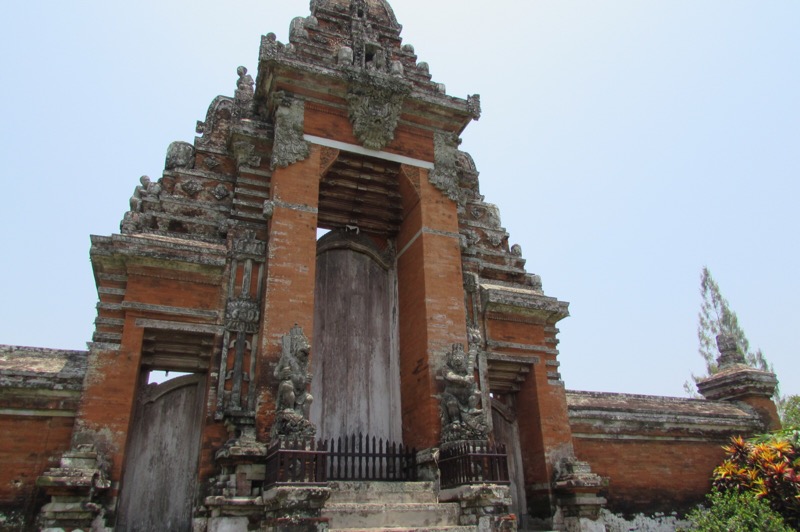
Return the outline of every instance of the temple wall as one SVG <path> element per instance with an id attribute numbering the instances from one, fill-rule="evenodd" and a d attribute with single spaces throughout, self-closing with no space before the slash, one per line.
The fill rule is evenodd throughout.
<path id="1" fill-rule="evenodd" d="M 77 406 L 86 365 L 86 352 L 10 346 L 0 346 L 0 530 L 12 529 L 34 518 L 38 510 L 39 494 L 35 481 L 45 470 L 58 464 L 61 453 L 69 449 Z"/>
<path id="2" fill-rule="evenodd" d="M 734 434 L 749 435 L 763 430 L 756 412 L 742 404 L 695 399 L 568 391 L 567 396 L 574 448 L 577 457 L 590 463 L 593 471 L 609 481 L 602 494 L 608 499 L 608 509 L 611 513 L 624 515 L 684 512 L 701 502 L 710 488 L 713 469 L 723 461 L 723 447 Z"/>

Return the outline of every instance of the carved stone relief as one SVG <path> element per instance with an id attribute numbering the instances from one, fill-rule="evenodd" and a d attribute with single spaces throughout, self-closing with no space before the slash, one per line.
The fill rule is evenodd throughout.
<path id="1" fill-rule="evenodd" d="M 409 86 L 400 80 L 383 75 L 370 75 L 366 73 L 357 73 L 351 72 L 352 83 L 347 95 L 349 110 L 349 118 L 353 126 L 353 132 L 365 148 L 375 150 L 381 150 L 393 140 L 405 98 L 410 91 Z"/>
<path id="2" fill-rule="evenodd" d="M 245 141 L 234 142 L 233 149 L 237 165 L 242 166 L 258 167 L 261 163 L 261 158 L 254 155 L 255 147 L 254 145 Z"/>
<path id="3" fill-rule="evenodd" d="M 460 140 L 457 134 L 449 132 L 439 131 L 434 133 L 434 169 L 430 172 L 429 177 L 431 183 L 448 197 L 454 201 L 458 201 L 458 178 L 457 169 L 458 147 Z"/>
<path id="4" fill-rule="evenodd" d="M 439 395 L 442 426 L 442 442 L 448 442 L 468 440 L 485 440 L 488 435 L 488 424 L 483 409 L 479 407 L 481 394 L 475 381 L 474 372 L 475 364 L 480 346 L 480 334 L 475 330 L 470 331 L 469 354 L 465 353 L 463 344 L 453 344 L 451 348 L 446 355 L 446 363 L 440 372 L 445 384 L 444 391 Z"/>
<path id="5" fill-rule="evenodd" d="M 194 179 L 192 179 L 183 182 L 180 187 L 188 196 L 192 197 L 196 196 L 199 192 L 203 190 L 203 187 L 200 182 Z"/>
<path id="6" fill-rule="evenodd" d="M 304 117 L 304 101 L 291 98 L 284 98 L 275 113 L 275 138 L 273 148 L 271 166 L 274 169 L 278 167 L 286 167 L 296 162 L 306 159 L 309 155 L 309 144 L 303 139 Z"/>
<path id="7" fill-rule="evenodd" d="M 258 330 L 260 312 L 258 302 L 246 296 L 228 300 L 225 316 L 225 325 L 226 329 L 232 332 L 244 332 L 250 334 L 255 334 Z"/>
<path id="8" fill-rule="evenodd" d="M 308 419 L 310 409 L 313 398 L 308 391 L 308 387 L 311 381 L 311 375 L 308 370 L 310 345 L 301 327 L 295 325 L 290 332 L 282 337 L 282 353 L 274 372 L 275 379 L 279 380 L 276 404 L 276 418 L 271 433 L 272 439 L 302 439 L 313 438 L 316 433 L 316 428 Z"/>

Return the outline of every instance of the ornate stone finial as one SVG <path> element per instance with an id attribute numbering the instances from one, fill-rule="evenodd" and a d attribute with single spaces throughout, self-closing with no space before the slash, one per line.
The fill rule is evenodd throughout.
<path id="1" fill-rule="evenodd" d="M 309 412 L 313 398 L 307 389 L 311 381 L 311 375 L 308 371 L 310 344 L 301 327 L 294 325 L 289 334 L 282 336 L 282 354 L 273 374 L 279 382 L 276 400 L 276 419 L 272 429 L 272 438 L 291 439 L 295 440 L 313 438 L 316 433 L 315 427 L 308 419 Z"/>
<path id="2" fill-rule="evenodd" d="M 254 82 L 252 76 L 249 76 L 247 68 L 243 66 L 238 66 L 237 71 L 238 76 L 237 83 L 237 88 L 234 95 L 235 109 L 235 116 L 238 118 L 246 118 L 250 116 L 254 94 Z"/>
<path id="3" fill-rule="evenodd" d="M 280 167 L 286 167 L 296 162 L 306 159 L 310 153 L 309 144 L 303 139 L 304 119 L 304 101 L 283 96 L 275 114 L 275 137 L 271 165 L 273 169 Z"/>
<path id="4" fill-rule="evenodd" d="M 186 169 L 190 169 L 194 168 L 195 160 L 195 150 L 193 145 L 186 142 L 176 141 L 170 144 L 168 148 L 165 163 L 165 170 L 172 170 L 181 168 Z"/>
<path id="5" fill-rule="evenodd" d="M 237 90 L 240 91 L 252 93 L 253 92 L 254 84 L 253 78 L 248 73 L 248 69 L 242 65 L 237 68 L 237 75 L 239 76 L 237 82 Z"/>
<path id="6" fill-rule="evenodd" d="M 740 352 L 735 339 L 731 336 L 724 333 L 716 336 L 716 342 L 720 355 L 717 359 L 718 368 L 722 369 L 727 368 L 737 364 L 744 364 L 746 363 L 744 355 Z"/>
<path id="7" fill-rule="evenodd" d="M 488 425 L 483 410 L 478 407 L 481 395 L 474 378 L 474 365 L 480 343 L 480 333 L 475 329 L 471 329 L 469 336 L 470 350 L 468 356 L 462 344 L 453 344 L 446 356 L 446 364 L 442 369 L 441 375 L 445 383 L 444 393 L 439 394 L 442 426 L 442 442 L 477 440 L 485 440 L 488 436 Z"/>
<path id="8" fill-rule="evenodd" d="M 474 95 L 468 95 L 467 100 L 467 108 L 474 120 L 479 120 L 481 116 L 482 109 L 481 108 L 481 101 L 479 93 Z"/>

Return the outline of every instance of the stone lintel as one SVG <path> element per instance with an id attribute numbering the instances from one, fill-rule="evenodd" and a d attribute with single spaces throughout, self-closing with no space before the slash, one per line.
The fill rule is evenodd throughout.
<path id="1" fill-rule="evenodd" d="M 555 298 L 544 296 L 531 289 L 523 288 L 515 288 L 487 283 L 481 283 L 481 298 L 485 311 L 490 311 L 537 318 L 542 320 L 549 324 L 554 324 L 569 315 L 568 303 L 559 301 Z"/>
<path id="2" fill-rule="evenodd" d="M 346 70 L 329 68 L 284 56 L 278 58 L 261 56 L 259 63 L 259 81 L 256 87 L 255 99 L 257 103 L 266 101 L 275 91 L 276 85 L 280 82 L 283 90 L 304 81 L 310 82 L 309 78 L 323 78 L 312 81 L 314 86 L 319 87 L 331 85 L 335 88 L 343 89 L 349 85 L 349 79 Z M 427 92 L 413 86 L 406 99 L 407 103 L 414 102 L 417 107 L 437 108 L 436 111 L 427 110 L 439 119 L 444 120 L 448 118 L 450 123 L 448 129 L 461 133 L 475 117 L 468 100 L 440 93 Z"/>

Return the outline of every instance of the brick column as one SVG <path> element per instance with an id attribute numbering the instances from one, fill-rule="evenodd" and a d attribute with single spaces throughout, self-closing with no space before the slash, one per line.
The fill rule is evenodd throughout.
<path id="1" fill-rule="evenodd" d="M 272 216 L 269 224 L 266 278 L 266 289 L 261 328 L 262 333 L 255 379 L 257 390 L 256 423 L 258 438 L 262 441 L 268 440 L 270 428 L 274 419 L 276 383 L 272 373 L 281 353 L 281 336 L 289 333 L 293 324 L 299 324 L 310 341 L 313 330 L 317 213 L 320 172 L 320 147 L 312 145 L 308 158 L 283 168 L 277 168 L 273 171 L 271 185 Z"/>
<path id="2" fill-rule="evenodd" d="M 404 219 L 398 239 L 398 281 L 402 412 L 404 442 L 419 449 L 438 445 L 441 431 L 438 400 L 434 397 L 438 392 L 436 376 L 444 362 L 444 352 L 454 343 L 467 344 L 466 317 L 462 281 L 460 244 L 456 204 L 429 183 L 426 170 L 404 167 L 402 171 L 414 187 L 404 190 Z"/>

